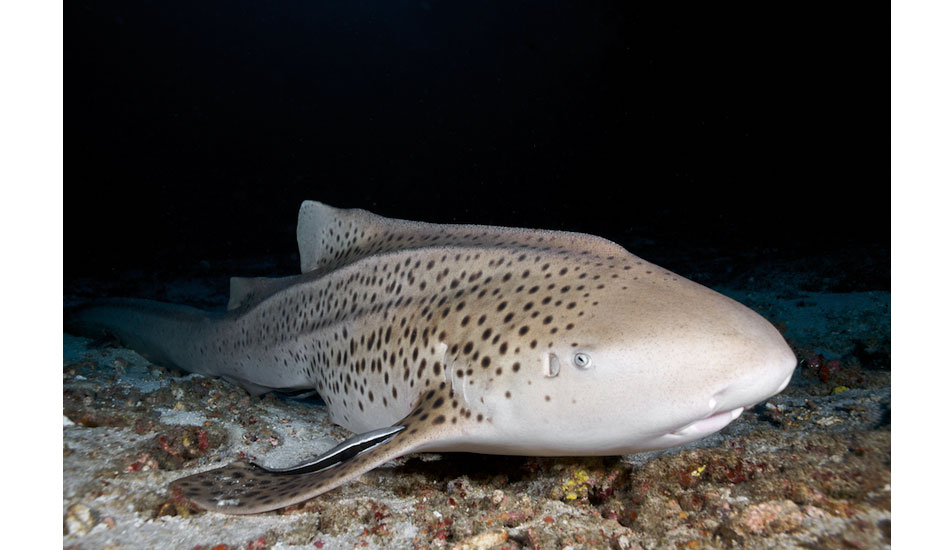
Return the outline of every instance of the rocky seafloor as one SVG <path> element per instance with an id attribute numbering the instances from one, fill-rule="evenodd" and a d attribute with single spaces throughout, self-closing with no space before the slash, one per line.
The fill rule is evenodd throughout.
<path id="1" fill-rule="evenodd" d="M 350 434 L 329 422 L 320 404 L 270 395 L 255 398 L 228 382 L 164 369 L 113 342 L 64 335 L 63 398 L 63 545 L 72 549 L 181 548 L 190 550 L 384 548 L 529 549 L 890 548 L 890 293 L 885 291 L 830 292 L 824 289 L 805 291 L 801 286 L 756 284 L 753 292 L 716 287 L 762 313 L 781 329 L 801 361 L 790 386 L 781 394 L 747 412 L 721 432 L 684 448 L 628 456 L 547 458 L 461 454 L 416 454 L 399 458 L 313 500 L 277 511 L 251 516 L 231 516 L 191 509 L 172 495 L 167 486 L 175 479 L 246 457 L 270 466 L 293 464 L 329 448 Z M 199 277 L 146 294 L 168 300 L 215 306 L 219 289 Z M 94 283 L 84 282 L 70 289 L 82 297 L 103 293 Z M 135 287 L 109 291 L 142 296 Z"/>

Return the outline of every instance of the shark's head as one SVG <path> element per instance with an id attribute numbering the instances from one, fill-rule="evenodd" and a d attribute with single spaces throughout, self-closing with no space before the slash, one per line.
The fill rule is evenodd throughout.
<path id="1" fill-rule="evenodd" d="M 537 454 L 614 454 L 666 448 L 688 443 L 720 430 L 752 406 L 780 392 L 788 385 L 797 362 L 794 354 L 774 326 L 752 310 L 716 292 L 655 267 L 607 284 L 615 287 L 608 300 L 593 301 L 561 313 L 560 323 L 552 321 L 552 327 L 570 321 L 571 329 L 550 334 L 549 346 L 539 346 L 526 362 L 530 382 L 512 385 L 517 388 L 516 403 L 509 399 L 497 404 L 507 414 L 532 421 L 517 423 L 534 427 L 532 433 L 510 433 L 512 449 Z M 583 315 L 570 314 L 583 308 Z"/>

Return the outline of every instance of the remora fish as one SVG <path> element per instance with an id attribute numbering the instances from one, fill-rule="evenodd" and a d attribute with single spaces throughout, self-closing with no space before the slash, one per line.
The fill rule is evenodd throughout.
<path id="1" fill-rule="evenodd" d="M 453 451 L 529 455 L 613 455 L 671 447 L 694 441 L 722 429 L 746 409 L 786 388 L 797 362 L 794 355 L 774 326 L 745 306 L 633 255 L 615 243 L 585 234 L 471 225 L 443 225 L 387 219 L 363 210 L 340 210 L 309 200 L 300 206 L 297 233 L 303 275 L 277 279 L 232 279 L 229 311 L 223 314 L 144 300 L 115 300 L 84 308 L 71 319 L 70 328 L 83 333 L 107 331 L 155 362 L 234 381 L 255 395 L 271 390 L 315 389 L 326 403 L 332 421 L 358 434 L 308 463 L 280 470 L 239 462 L 177 480 L 173 484 L 196 506 L 231 514 L 258 513 L 294 504 L 328 491 L 397 456 L 419 451 Z"/>

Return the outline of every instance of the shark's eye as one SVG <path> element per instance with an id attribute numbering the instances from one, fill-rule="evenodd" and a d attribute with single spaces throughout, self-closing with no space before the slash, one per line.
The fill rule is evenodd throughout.
<path id="1" fill-rule="evenodd" d="M 581 369 L 585 369 L 590 367 L 592 363 L 590 356 L 585 353 L 579 352 L 574 354 L 573 361 L 575 366 Z"/>

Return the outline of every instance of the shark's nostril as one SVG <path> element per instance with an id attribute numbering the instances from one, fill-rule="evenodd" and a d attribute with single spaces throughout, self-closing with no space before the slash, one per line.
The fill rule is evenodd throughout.
<path id="1" fill-rule="evenodd" d="M 717 406 L 725 401 L 729 401 L 727 398 L 734 388 L 734 384 L 731 383 L 714 393 L 709 402 L 715 401 Z"/>

